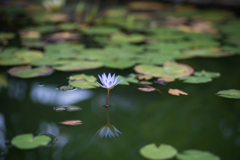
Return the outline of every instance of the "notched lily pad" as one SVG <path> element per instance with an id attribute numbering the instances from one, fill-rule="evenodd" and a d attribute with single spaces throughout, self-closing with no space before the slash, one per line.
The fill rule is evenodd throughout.
<path id="1" fill-rule="evenodd" d="M 205 77 L 216 78 L 220 76 L 220 73 L 216 72 L 210 72 L 203 70 L 200 72 L 195 72 L 194 75 L 196 76 L 200 76 L 201 78 L 201 76 Z"/>
<path id="2" fill-rule="evenodd" d="M 158 160 L 163 160 L 172 158 L 177 155 L 177 150 L 173 147 L 170 145 L 162 144 L 158 147 L 157 148 L 156 144 L 152 143 L 153 144 L 149 144 L 145 146 L 140 149 L 140 153 L 144 158 Z"/>
<path id="3" fill-rule="evenodd" d="M 219 160 L 221 159 L 217 156 L 211 153 L 205 151 L 191 150 L 186 150 L 188 151 L 184 151 L 182 154 L 178 154 L 177 157 L 180 160 Z"/>
<path id="4" fill-rule="evenodd" d="M 185 77 L 179 78 L 179 80 L 183 80 L 185 84 L 186 83 L 191 83 L 195 84 L 202 83 L 206 83 L 212 81 L 212 78 L 208 77 L 204 77 L 192 76 L 188 76 L 190 77 Z"/>
<path id="5" fill-rule="evenodd" d="M 36 148 L 40 146 L 46 146 L 51 140 L 51 138 L 50 137 L 45 135 L 40 135 L 35 137 L 34 138 L 32 134 L 22 134 L 24 135 L 19 135 L 13 138 L 11 142 L 14 146 L 20 149 L 31 149 Z"/>
<path id="6" fill-rule="evenodd" d="M 240 90 L 232 89 L 228 89 L 230 90 L 223 90 L 216 93 L 216 95 L 227 98 L 240 99 Z"/>
<path id="7" fill-rule="evenodd" d="M 53 71 L 53 69 L 48 67 L 43 67 L 33 68 L 30 66 L 21 66 L 17 67 L 14 67 L 8 70 L 8 73 L 13 76 L 21 78 L 30 78 L 42 76 L 48 75 L 52 73 Z"/>

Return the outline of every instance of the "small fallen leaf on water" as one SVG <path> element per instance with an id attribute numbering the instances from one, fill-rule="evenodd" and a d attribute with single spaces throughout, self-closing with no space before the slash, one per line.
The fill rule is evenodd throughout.
<path id="1" fill-rule="evenodd" d="M 137 88 L 140 90 L 146 92 L 151 92 L 156 90 L 157 89 L 150 87 L 152 88 Z"/>
<path id="2" fill-rule="evenodd" d="M 80 120 L 71 120 L 67 121 L 64 121 L 59 123 L 66 125 L 73 125 L 71 126 L 75 125 L 79 125 L 82 124 L 82 121 Z"/>
<path id="3" fill-rule="evenodd" d="M 158 78 L 158 82 L 159 81 L 171 82 L 175 81 L 175 79 L 171 77 L 160 77 L 162 78 Z"/>
<path id="4" fill-rule="evenodd" d="M 168 92 L 170 94 L 178 96 L 181 94 L 184 95 L 188 95 L 188 93 L 182 91 L 177 89 L 169 89 Z"/>
<path id="5" fill-rule="evenodd" d="M 154 84 L 152 82 L 146 81 L 139 81 L 139 84 L 148 85 Z"/>

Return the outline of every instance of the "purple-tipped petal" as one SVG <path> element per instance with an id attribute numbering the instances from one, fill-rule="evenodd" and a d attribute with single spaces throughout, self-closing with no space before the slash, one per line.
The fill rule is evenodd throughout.
<path id="1" fill-rule="evenodd" d="M 114 73 L 111 78 L 111 81 L 114 82 L 115 74 L 116 73 Z"/>

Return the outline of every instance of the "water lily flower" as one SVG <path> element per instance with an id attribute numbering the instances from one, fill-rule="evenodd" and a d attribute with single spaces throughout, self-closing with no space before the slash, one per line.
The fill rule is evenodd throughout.
<path id="1" fill-rule="evenodd" d="M 96 81 L 100 86 L 107 89 L 111 89 L 120 83 L 122 80 L 118 81 L 119 76 L 118 75 L 115 79 L 115 72 L 111 77 L 111 73 L 107 74 L 109 75 L 107 77 L 105 73 L 103 73 L 102 76 L 102 78 L 99 74 L 98 76 L 100 80 L 102 83 L 102 85 Z"/>
<path id="2" fill-rule="evenodd" d="M 111 137 L 115 138 L 116 135 L 118 138 L 119 134 L 122 134 L 117 128 L 109 123 L 106 124 L 108 125 L 106 125 L 101 128 L 100 129 L 96 134 L 99 134 L 97 135 L 101 138 L 105 137 L 106 139 L 109 135 L 110 139 Z"/>

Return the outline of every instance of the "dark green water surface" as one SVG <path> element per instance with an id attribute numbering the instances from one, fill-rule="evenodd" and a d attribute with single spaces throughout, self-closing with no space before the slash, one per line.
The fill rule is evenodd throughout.
<path id="1" fill-rule="evenodd" d="M 197 71 L 203 70 L 217 72 L 221 72 L 221 77 L 213 79 L 213 81 L 205 84 L 188 84 L 178 80 L 165 86 L 156 84 L 153 86 L 162 91 L 162 94 L 158 92 L 142 92 L 137 89 L 140 85 L 134 84 L 127 86 L 118 85 L 110 91 L 110 98 L 109 102 L 111 106 L 109 110 L 110 122 L 123 134 L 116 138 L 99 138 L 95 133 L 108 122 L 105 108 L 101 106 L 105 105 L 107 90 L 102 88 L 70 91 L 62 91 L 55 89 L 61 85 L 68 85 L 67 77 L 76 73 L 83 73 L 96 76 L 105 72 L 115 73 L 123 76 L 130 73 L 134 73 L 134 69 L 122 70 L 100 69 L 78 72 L 54 72 L 52 75 L 40 78 L 24 79 L 15 78 L 8 75 L 9 87 L 0 91 L 1 102 L 0 113 L 0 148 L 2 149 L 0 160 L 90 160 L 94 159 L 99 160 L 135 160 L 144 159 L 139 154 L 139 149 L 145 145 L 151 143 L 161 144 L 162 143 L 172 145 L 180 152 L 190 149 L 196 149 L 210 152 L 217 155 L 223 160 L 240 160 L 240 100 L 236 99 L 229 99 L 216 96 L 215 93 L 221 90 L 230 89 L 240 89 L 239 73 L 240 65 L 240 56 L 231 56 L 233 57 L 220 58 L 216 59 L 200 58 L 178 61 L 178 62 L 190 65 Z M 17 135 L 31 133 L 35 135 L 42 133 L 48 133 L 57 137 L 58 140 L 48 146 L 30 150 L 21 150 L 14 147 L 9 143 L 11 139 Z M 57 112 L 52 109 L 60 105 L 72 104 L 81 107 L 83 110 L 76 112 Z M 174 96 L 167 93 L 169 88 L 182 90 L 188 93 L 188 96 Z M 81 120 L 83 124 L 76 126 L 65 126 L 58 123 L 66 120 Z M 1 68 L 2 72 L 6 73 L 6 68 Z"/>

